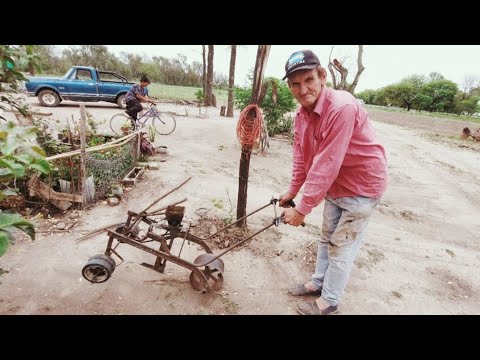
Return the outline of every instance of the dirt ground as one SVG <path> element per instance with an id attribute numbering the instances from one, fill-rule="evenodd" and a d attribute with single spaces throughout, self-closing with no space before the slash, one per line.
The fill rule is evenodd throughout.
<path id="1" fill-rule="evenodd" d="M 295 282 L 307 280 L 314 266 L 316 241 L 320 235 L 323 205 L 306 218 L 306 228 L 295 228 L 282 224 L 257 235 L 249 244 L 222 256 L 225 266 L 223 287 L 215 293 L 200 294 L 189 283 L 189 270 L 169 262 L 162 275 L 139 265 L 143 261 L 153 264 L 154 256 L 123 244 L 117 250 L 125 260 L 106 283 L 91 284 L 81 277 L 81 269 L 90 257 L 104 251 L 108 237 L 102 234 L 80 242 L 74 240 L 92 229 L 125 220 L 127 210 L 141 210 L 154 199 L 191 175 L 191 181 L 158 204 L 165 205 L 186 197 L 186 221 L 198 222 L 198 214 L 215 214 L 221 219 L 230 217 L 230 197 L 235 215 L 240 149 L 234 135 L 238 114 L 233 118 L 218 117 L 219 109 L 210 109 L 208 118 L 197 118 L 198 108 L 164 104 L 163 108 L 190 116 L 177 116 L 177 129 L 173 134 L 157 138 L 157 143 L 169 147 L 159 170 L 148 170 L 143 177 L 124 197 L 120 205 L 114 207 L 101 203 L 84 211 L 70 211 L 59 218 L 34 220 L 40 232 L 34 242 L 21 237 L 0 260 L 0 314 L 294 314 L 298 299 L 288 296 L 286 290 Z M 389 167 L 389 187 L 371 220 L 364 244 L 356 261 L 340 310 L 340 314 L 480 314 L 480 168 L 480 148 L 474 142 L 456 140 L 465 126 L 460 122 L 429 118 L 421 120 L 402 114 L 372 110 L 370 114 L 378 134 L 386 148 Z M 288 142 L 272 140 L 269 154 L 251 156 L 247 211 L 258 208 L 286 190 L 289 184 L 291 164 L 291 146 Z M 247 225 L 252 232 L 266 225 L 273 219 L 273 208 L 268 208 L 250 217 Z M 87 109 L 98 119 L 109 118 L 121 110 L 110 104 L 90 104 Z M 78 104 L 67 102 L 51 110 L 59 120 L 78 112 Z M 185 244 L 181 257 L 192 261 L 199 253 L 193 245 Z M 55 223 L 76 224 L 69 230 L 56 230 Z M 38 106 L 36 99 L 29 99 L 33 106 Z M 476 129 L 478 124 L 470 124 L 470 130 Z M 214 253 L 222 251 L 213 245 Z M 223 209 L 214 206 L 222 202 Z M 202 232 L 215 229 L 198 229 Z"/>

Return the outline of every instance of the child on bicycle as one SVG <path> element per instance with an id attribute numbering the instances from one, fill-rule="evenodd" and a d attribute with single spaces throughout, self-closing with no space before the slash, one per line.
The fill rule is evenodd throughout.
<path id="1" fill-rule="evenodd" d="M 126 112 L 132 119 L 132 123 L 137 120 L 137 114 L 144 109 L 143 108 L 140 102 L 148 102 L 154 104 L 153 100 L 149 98 L 148 93 L 147 86 L 151 83 L 149 79 L 143 74 L 140 79 L 140 83 L 132 85 L 131 89 L 127 93 L 125 97 L 126 107 L 127 108 Z"/>

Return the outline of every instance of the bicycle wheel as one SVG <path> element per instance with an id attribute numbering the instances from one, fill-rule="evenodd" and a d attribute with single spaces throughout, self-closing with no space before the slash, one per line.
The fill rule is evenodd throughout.
<path id="1" fill-rule="evenodd" d="M 110 127 L 113 133 L 120 136 L 123 136 L 123 133 L 121 129 L 122 125 L 123 125 L 128 122 L 129 123 L 131 123 L 131 118 L 128 116 L 124 114 L 117 114 L 112 117 L 110 121 Z"/>
<path id="2" fill-rule="evenodd" d="M 176 122 L 175 118 L 171 113 L 165 112 L 160 112 L 162 113 L 157 113 L 155 117 L 153 118 L 152 123 L 155 128 L 156 132 L 161 135 L 168 135 L 172 133 L 175 129 L 176 127 Z"/>

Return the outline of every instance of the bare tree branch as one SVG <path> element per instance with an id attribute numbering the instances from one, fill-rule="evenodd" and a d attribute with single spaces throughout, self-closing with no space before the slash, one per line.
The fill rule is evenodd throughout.
<path id="1" fill-rule="evenodd" d="M 346 80 L 348 73 L 348 69 L 347 69 L 344 67 L 343 66 L 339 60 L 335 59 L 333 59 L 333 66 L 335 70 L 337 70 L 340 74 L 340 81 L 338 84 L 337 89 L 345 90 L 347 86 L 346 81 Z"/>
<path id="2" fill-rule="evenodd" d="M 337 89 L 336 77 L 334 72 L 333 69 L 333 64 L 331 60 L 331 56 L 334 48 L 336 46 L 332 46 L 331 51 L 329 57 L 329 59 L 328 68 L 332 78 L 333 89 Z"/>
<path id="3" fill-rule="evenodd" d="M 354 80 L 350 86 L 348 90 L 351 94 L 353 94 L 358 83 L 360 77 L 365 68 L 363 65 L 362 61 L 363 51 L 363 45 L 359 45 L 359 48 L 357 62 L 357 73 L 355 76 Z"/>

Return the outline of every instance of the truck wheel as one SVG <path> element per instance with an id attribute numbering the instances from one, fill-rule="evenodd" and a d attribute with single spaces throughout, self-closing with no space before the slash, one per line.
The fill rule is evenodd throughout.
<path id="1" fill-rule="evenodd" d="M 38 94 L 38 99 L 41 105 L 43 106 L 50 107 L 55 107 L 59 105 L 60 99 L 59 95 L 54 91 L 50 90 L 43 90 Z"/>
<path id="2" fill-rule="evenodd" d="M 118 106 L 122 109 L 126 109 L 125 96 L 125 94 L 120 95 L 117 99 L 117 102 Z"/>

